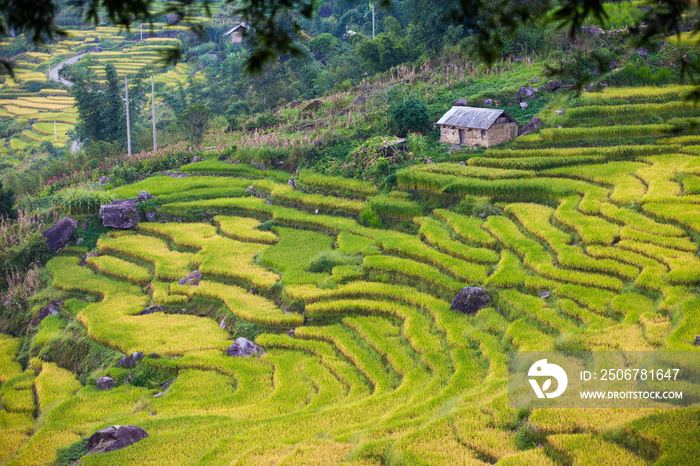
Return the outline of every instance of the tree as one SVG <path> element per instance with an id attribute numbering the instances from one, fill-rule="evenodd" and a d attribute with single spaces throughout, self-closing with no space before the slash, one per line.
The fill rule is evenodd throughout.
<path id="1" fill-rule="evenodd" d="M 425 103 L 418 99 L 407 99 L 392 109 L 392 120 L 397 128 L 399 136 L 404 136 L 411 131 L 424 133 L 430 129 L 431 125 L 431 121 Z"/>
<path id="2" fill-rule="evenodd" d="M 325 65 L 327 65 L 331 57 L 342 48 L 342 44 L 339 39 L 328 33 L 324 33 L 319 35 L 309 42 L 308 47 L 317 59 Z"/>
<path id="3" fill-rule="evenodd" d="M 178 120 L 178 125 L 180 129 L 185 135 L 187 139 L 194 143 L 197 148 L 199 148 L 206 132 L 211 116 L 210 110 L 204 104 L 194 104 L 187 108 L 184 113 L 182 113 Z"/>
<path id="4" fill-rule="evenodd" d="M 520 28 L 535 25 L 545 18 L 555 22 L 559 28 L 568 30 L 573 38 L 591 17 L 603 25 L 607 18 L 603 0 L 409 0 L 414 11 L 414 38 L 428 48 L 440 43 L 430 39 L 442 36 L 449 24 L 462 25 L 478 38 L 478 54 L 486 62 L 492 65 L 499 57 L 505 36 L 513 36 Z M 246 60 L 246 69 L 251 72 L 258 72 L 281 55 L 302 55 L 300 20 L 310 20 L 318 10 L 316 0 L 242 0 L 238 2 L 227 1 L 236 4 L 230 14 L 245 20 L 250 26 L 251 53 Z M 104 17 L 115 25 L 128 28 L 137 22 L 150 22 L 153 18 L 167 14 L 178 14 L 188 26 L 203 34 L 204 28 L 201 23 L 185 18 L 196 18 L 202 11 L 211 16 L 210 7 L 214 0 L 165 2 L 153 0 L 75 0 L 71 2 L 84 12 L 84 21 L 97 26 Z M 0 36 L 5 37 L 18 32 L 26 33 L 36 45 L 63 33 L 54 21 L 60 0 L 0 0 Z M 696 3 L 689 0 L 667 0 L 650 2 L 652 8 L 644 12 L 638 23 L 630 26 L 628 47 L 637 47 L 660 35 L 679 34 L 684 26 L 683 19 L 694 12 Z M 690 63 L 681 60 L 681 69 L 697 87 L 700 96 L 700 59 L 689 59 Z M 182 57 L 182 51 L 176 48 L 166 53 L 168 61 L 173 61 Z M 11 60 L 1 59 L 0 66 L 12 74 Z M 379 6 L 387 10 L 391 8 L 392 0 L 380 0 Z M 700 32 L 700 20 L 691 25 L 693 31 Z"/>
<path id="5" fill-rule="evenodd" d="M 114 65 L 108 63 L 105 67 L 107 85 L 105 86 L 99 83 L 92 72 L 81 73 L 75 72 L 71 76 L 74 81 L 71 92 L 75 100 L 79 115 L 78 122 L 75 128 L 75 132 L 79 140 L 92 142 L 99 141 L 125 143 L 126 139 L 125 106 L 122 96 L 123 91 L 119 82 Z"/>
<path id="6" fill-rule="evenodd" d="M 12 219 L 16 218 L 17 212 L 13 207 L 15 198 L 15 194 L 11 189 L 7 188 L 3 188 L 2 182 L 0 180 L 0 218 L 7 217 L 12 218 Z"/>

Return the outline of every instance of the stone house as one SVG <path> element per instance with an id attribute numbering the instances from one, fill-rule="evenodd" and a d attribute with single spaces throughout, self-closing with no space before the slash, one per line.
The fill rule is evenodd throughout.
<path id="1" fill-rule="evenodd" d="M 243 31 L 246 31 L 250 29 L 250 26 L 245 22 L 241 22 L 223 34 L 224 36 L 228 36 L 229 40 L 233 43 L 240 44 L 243 40 Z"/>
<path id="2" fill-rule="evenodd" d="M 518 134 L 518 125 L 516 121 L 502 110 L 461 106 L 454 106 L 446 113 L 440 119 L 437 123 L 441 128 L 440 143 L 459 145 L 482 146 L 487 147 L 506 142 L 516 138 Z"/>

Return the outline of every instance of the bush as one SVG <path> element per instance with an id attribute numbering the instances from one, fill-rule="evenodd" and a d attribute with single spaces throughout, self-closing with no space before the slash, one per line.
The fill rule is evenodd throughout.
<path id="1" fill-rule="evenodd" d="M 270 128 L 278 124 L 280 120 L 275 114 L 271 113 L 262 113 L 252 122 L 247 125 L 247 130 L 264 129 Z"/>
<path id="2" fill-rule="evenodd" d="M 536 448 L 538 443 L 545 442 L 546 436 L 535 427 L 532 423 L 527 420 L 523 420 L 518 427 L 515 437 L 515 442 L 518 449 L 525 450 Z"/>
<path id="3" fill-rule="evenodd" d="M 398 136 L 404 136 L 410 132 L 417 132 L 424 133 L 431 129 L 432 123 L 426 106 L 424 102 L 418 99 L 408 99 L 393 108 L 391 114 L 392 120 L 397 130 Z"/>
<path id="4" fill-rule="evenodd" d="M 324 251 L 310 261 L 307 271 L 315 273 L 331 273 L 333 268 L 337 266 L 348 265 L 360 265 L 362 261 L 360 256 L 348 256 L 337 251 Z"/>
<path id="5" fill-rule="evenodd" d="M 16 218 L 18 212 L 13 208 L 15 197 L 14 192 L 8 188 L 4 188 L 2 183 L 0 180 L 0 217 Z"/>

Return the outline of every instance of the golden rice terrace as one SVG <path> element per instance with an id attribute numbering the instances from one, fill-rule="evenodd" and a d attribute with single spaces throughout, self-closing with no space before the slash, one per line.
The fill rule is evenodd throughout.
<path id="1" fill-rule="evenodd" d="M 698 350 L 693 341 L 700 332 L 700 261 L 697 243 L 700 226 L 700 136 L 672 133 L 699 112 L 680 98 L 685 89 L 628 88 L 584 94 L 565 116 L 549 117 L 542 132 L 518 139 L 513 149 L 490 149 L 476 157 L 454 154 L 454 162 L 416 166 L 398 172 L 398 191 L 380 195 L 370 182 L 332 178 L 301 171 L 296 190 L 282 173 L 209 160 L 184 166 L 185 179 L 159 176 L 114 190 L 119 198 L 134 198 L 142 189 L 157 197 L 160 215 L 178 221 L 142 223 L 132 231 L 112 232 L 98 241 L 99 255 L 81 263 L 82 255 L 66 251 L 47 264 L 55 288 L 71 293 L 62 313 L 45 319 L 34 339 L 47 349 L 67 332 L 83 332 L 94 344 L 114 350 L 115 358 L 141 351 L 145 356 L 134 368 L 112 367 L 102 375 L 113 377 L 116 386 L 108 392 L 39 356 L 25 371 L 13 360 L 20 350 L 19 339 L 0 339 L 0 460 L 13 465 L 65 463 L 94 431 L 112 425 L 140 425 L 150 436 L 125 449 L 81 457 L 80 464 L 195 464 L 374 465 L 387 464 L 548 465 L 563 464 L 676 465 L 697 463 L 700 414 L 697 409 L 547 409 L 518 412 L 507 407 L 508 350 Z M 484 286 L 494 300 L 473 316 L 450 309 L 452 298 L 466 285 Z M 361 225 L 355 218 L 369 206 L 383 219 L 411 219 L 416 230 L 379 229 Z M 235 335 L 248 335 L 266 353 L 242 359 L 225 354 Z M 493 203 L 485 215 L 466 215 L 450 207 L 465 199 Z M 177 282 L 198 269 L 203 279 L 195 286 Z M 142 313 L 155 303 L 163 306 L 159 312 Z M 425 198 L 442 208 L 425 210 Z"/>

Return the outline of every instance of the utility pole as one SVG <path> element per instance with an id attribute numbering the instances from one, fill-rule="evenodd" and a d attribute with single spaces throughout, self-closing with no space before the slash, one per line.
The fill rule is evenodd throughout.
<path id="1" fill-rule="evenodd" d="M 375 37 L 375 10 L 374 3 L 370 3 L 372 12 L 372 39 L 376 38 Z"/>
<path id="2" fill-rule="evenodd" d="M 126 100 L 125 98 L 126 108 L 126 115 L 127 137 L 127 141 L 128 155 L 131 156 L 132 154 L 131 150 L 130 131 L 130 125 L 129 106 L 129 102 L 128 87 L 127 78 L 125 75 L 125 92 Z"/>
<path id="3" fill-rule="evenodd" d="M 140 40 L 143 41 L 143 23 L 140 23 Z"/>
<path id="4" fill-rule="evenodd" d="M 156 119 L 155 102 L 154 79 L 153 75 L 151 76 L 152 98 L 152 120 L 153 142 L 153 149 L 154 153 L 157 152 L 156 133 Z"/>

